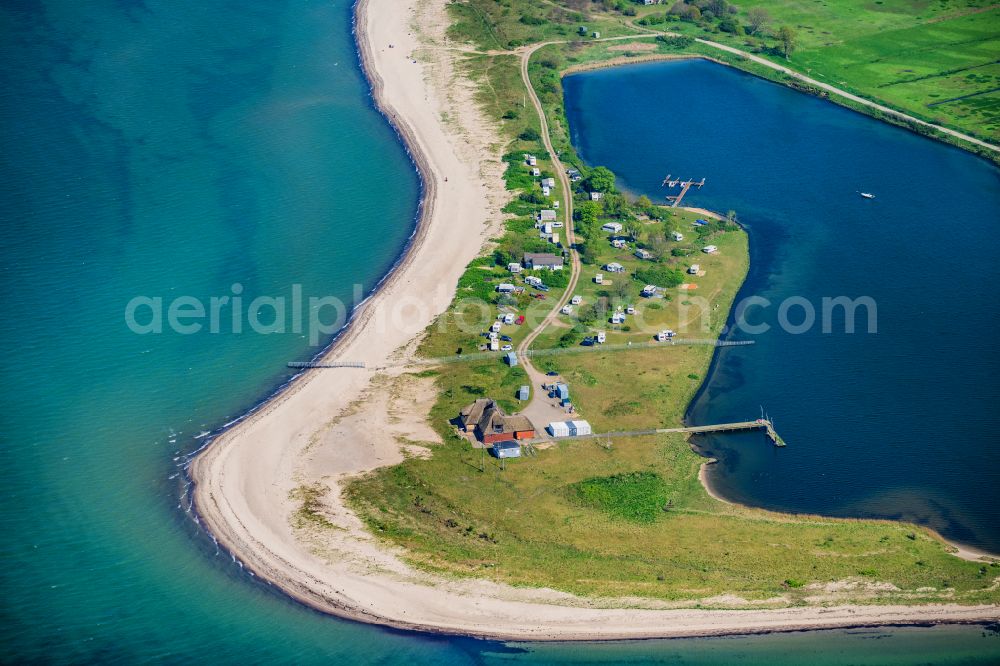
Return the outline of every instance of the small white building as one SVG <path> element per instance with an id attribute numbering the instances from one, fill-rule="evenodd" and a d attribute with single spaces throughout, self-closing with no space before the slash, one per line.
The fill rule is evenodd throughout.
<path id="1" fill-rule="evenodd" d="M 602 199 L 603 197 L 603 193 L 599 192 L 590 192 L 590 200 L 593 201 L 598 201 Z"/>
<path id="2" fill-rule="evenodd" d="M 571 304 L 576 305 L 578 305 L 582 303 L 582 296 L 578 295 L 574 295 L 571 299 Z"/>
<path id="3" fill-rule="evenodd" d="M 702 248 L 703 252 L 707 254 L 713 254 L 718 252 L 718 250 L 717 246 L 713 245 L 709 245 Z"/>
<path id="4" fill-rule="evenodd" d="M 608 232 L 613 233 L 618 233 L 622 231 L 623 227 L 621 223 L 615 222 L 610 222 L 602 225 L 601 229 Z"/>
<path id="5" fill-rule="evenodd" d="M 531 168 L 531 175 L 535 177 L 539 177 L 540 175 L 540 171 L 541 170 L 536 167 L 532 167 L 534 168 Z"/>
<path id="6" fill-rule="evenodd" d="M 605 270 L 612 273 L 623 273 L 625 269 L 620 263 L 615 262 L 611 262 L 604 266 Z"/>
<path id="7" fill-rule="evenodd" d="M 542 186 L 541 191 L 542 189 L 542 195 L 545 197 L 549 197 L 551 192 L 550 188 L 547 186 Z"/>
<path id="8" fill-rule="evenodd" d="M 563 306 L 561 310 L 562 314 L 568 315 L 571 314 L 573 310 L 573 306 L 571 304 L 567 304 Z"/>
<path id="9" fill-rule="evenodd" d="M 560 237 L 558 233 L 552 233 L 550 239 L 549 239 L 553 244 L 558 245 L 559 245 L 560 241 Z"/>
<path id="10" fill-rule="evenodd" d="M 698 274 L 700 270 L 700 265 L 698 264 L 693 264 L 687 269 L 688 274 L 694 275 L 698 275 Z"/>
<path id="11" fill-rule="evenodd" d="M 501 283 L 496 286 L 496 291 L 502 293 L 510 293 L 514 292 L 515 288 L 514 284 L 506 283 Z"/>
<path id="12" fill-rule="evenodd" d="M 683 234 L 675 231 L 673 232 L 672 232 L 671 236 L 674 241 L 682 241 L 684 238 Z"/>
<path id="13" fill-rule="evenodd" d="M 556 200 L 552 203 L 553 207 L 553 208 L 558 209 L 560 205 L 560 201 Z"/>
<path id="14" fill-rule="evenodd" d="M 570 432 L 568 423 L 559 421 L 560 422 L 550 422 L 546 428 L 550 435 L 554 437 L 564 437 L 569 436 Z"/>
<path id="15" fill-rule="evenodd" d="M 588 421 L 582 420 L 572 420 L 566 422 L 570 436 L 580 436 L 592 434 L 592 429 Z"/>
<path id="16" fill-rule="evenodd" d="M 537 160 L 536 156 L 529 154 L 525 154 L 525 160 L 529 166 L 534 167 L 537 165 Z"/>
<path id="17" fill-rule="evenodd" d="M 551 235 L 553 228 L 552 222 L 547 222 L 542 225 L 542 232 L 546 235 Z"/>
<path id="18" fill-rule="evenodd" d="M 603 274 L 601 273 L 597 273 L 594 278 L 594 282 L 597 284 L 604 284 L 603 278 Z"/>
<path id="19" fill-rule="evenodd" d="M 537 220 L 542 222 L 549 221 L 555 221 L 557 216 L 555 210 L 548 209 L 544 209 L 539 212 L 537 216 Z"/>
<path id="20" fill-rule="evenodd" d="M 651 297 L 657 294 L 657 287 L 654 285 L 645 285 L 641 293 L 645 297 Z"/>
<path id="21" fill-rule="evenodd" d="M 514 274 L 518 274 L 522 272 L 523 268 L 520 263 L 513 262 L 508 264 L 508 270 Z"/>
<path id="22" fill-rule="evenodd" d="M 555 188 L 556 184 L 555 179 L 551 177 L 542 179 L 541 184 L 543 188 Z"/>

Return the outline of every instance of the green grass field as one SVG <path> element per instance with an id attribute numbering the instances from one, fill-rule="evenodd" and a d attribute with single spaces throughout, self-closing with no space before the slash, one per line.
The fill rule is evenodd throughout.
<path id="1" fill-rule="evenodd" d="M 732 600 L 711 600 L 725 593 L 778 606 L 826 600 L 893 603 L 997 601 L 994 579 L 1000 569 L 957 559 L 922 531 L 900 523 L 795 517 L 724 504 L 708 497 L 696 474 L 702 461 L 679 435 L 614 440 L 610 449 L 593 440 L 565 442 L 526 458 L 509 461 L 502 472 L 494 460 L 450 436 L 427 460 L 413 459 L 350 484 L 346 496 L 376 535 L 406 549 L 407 557 L 415 566 L 446 575 L 481 577 L 516 585 L 541 586 L 598 597 L 635 597 L 710 606 L 730 606 Z M 826 586 L 844 590 L 825 600 Z"/>

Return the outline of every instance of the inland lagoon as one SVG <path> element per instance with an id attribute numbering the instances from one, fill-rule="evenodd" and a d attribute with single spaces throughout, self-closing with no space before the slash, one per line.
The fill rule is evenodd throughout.
<path id="1" fill-rule="evenodd" d="M 704 188 L 691 190 L 682 204 L 725 212 L 734 208 L 750 234 L 751 268 L 738 299 L 763 298 L 743 311 L 747 326 L 730 330 L 729 339 L 754 339 L 754 346 L 728 348 L 718 354 L 708 380 L 687 415 L 694 424 L 725 422 L 757 417 L 763 405 L 790 446 L 777 451 L 754 434 L 715 436 L 696 442 L 705 453 L 721 460 L 707 475 L 713 488 L 727 499 L 784 511 L 842 516 L 899 518 L 928 525 L 952 540 L 1000 553 L 1000 528 L 994 510 L 1000 500 L 1000 417 L 998 413 L 1000 356 L 994 344 L 998 313 L 1000 170 L 983 159 L 815 98 L 706 60 L 633 65 L 565 77 L 566 109 L 574 143 L 587 164 L 603 164 L 615 171 L 623 188 L 664 201 L 663 176 L 707 179 Z M 877 313 L 877 332 L 869 332 L 868 309 L 858 308 L 854 333 L 846 332 L 844 309 L 835 309 L 823 331 L 823 298 L 869 299 Z"/>

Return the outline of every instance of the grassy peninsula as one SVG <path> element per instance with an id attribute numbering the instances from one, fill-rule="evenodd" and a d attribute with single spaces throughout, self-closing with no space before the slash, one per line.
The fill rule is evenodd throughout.
<path id="1" fill-rule="evenodd" d="M 517 411 L 516 388 L 530 382 L 523 368 L 504 365 L 499 354 L 492 359 L 440 364 L 419 374 L 434 379 L 438 397 L 428 419 L 444 443 L 427 445 L 431 452 L 352 480 L 344 497 L 377 537 L 404 548 L 404 558 L 418 568 L 451 576 L 484 578 L 520 586 L 547 587 L 591 597 L 619 598 L 625 606 L 780 606 L 833 602 L 912 604 L 936 602 L 996 603 L 998 564 L 966 561 L 953 556 L 941 539 L 921 528 L 903 523 L 787 515 L 725 503 L 710 496 L 698 478 L 704 463 L 681 434 L 556 442 L 536 449 L 535 454 L 500 465 L 457 434 L 450 422 L 462 406 L 480 397 L 494 397 L 507 411 Z M 510 334 L 512 347 L 564 297 L 569 271 L 537 273 L 551 288 L 543 301 L 529 289 L 514 295 L 497 294 L 496 285 L 515 280 L 506 268 L 525 252 L 552 251 L 554 244 L 539 238 L 533 215 L 572 199 L 581 273 L 575 293 L 583 298 L 573 313 L 556 319 L 534 340 L 533 349 L 574 349 L 597 328 L 606 328 L 609 342 L 647 342 L 650 336 L 627 325 L 606 325 L 608 314 L 631 305 L 653 326 L 684 330 L 687 337 L 717 338 L 748 266 L 747 237 L 728 215 L 694 226 L 698 213 L 661 207 L 617 192 L 611 173 L 582 164 L 570 145 L 562 111 L 560 76 L 569 68 L 649 56 L 704 54 L 706 48 L 687 36 L 592 42 L 592 31 L 605 37 L 634 35 L 633 22 L 666 13 L 667 7 L 640 8 L 629 3 L 533 3 L 522 0 L 468 0 L 452 4 L 452 38 L 476 45 L 464 62 L 482 105 L 503 129 L 507 185 L 511 198 L 504 230 L 462 276 L 454 305 L 427 331 L 419 355 L 432 359 L 478 350 L 484 339 L 477 334 L 504 310 L 525 315 L 528 323 Z M 679 347 L 561 354 L 535 358 L 537 368 L 558 373 L 571 385 L 577 411 L 601 432 L 677 425 L 710 364 L 711 346 Z M 531 84 L 542 101 L 552 144 L 564 165 L 582 172 L 567 193 L 558 181 L 547 197 L 541 193 L 539 181 L 557 174 L 543 141 L 543 127 L 522 83 L 519 67 L 526 56 Z M 663 18 L 683 31 L 720 33 L 719 23 Z M 844 0 L 829 31 L 853 32 L 850 0 Z M 654 279 L 663 287 L 663 299 L 640 299 L 638 290 Z M 626 247 L 614 248 L 603 224 L 619 223 Z M 612 261 L 624 269 L 599 285 L 592 278 Z M 462 303 L 470 295 L 490 304 L 489 311 L 477 313 Z M 703 273 L 690 281 L 686 269 L 697 260 Z M 698 248 L 710 243 L 720 252 L 704 256 Z M 533 176 L 526 160 L 535 155 L 539 175 Z M 777 19 L 794 20 L 791 7 Z M 605 194 L 598 202 L 590 199 L 591 190 Z M 858 90 L 873 85 L 858 77 Z M 957 114 L 948 121 L 963 126 Z"/>

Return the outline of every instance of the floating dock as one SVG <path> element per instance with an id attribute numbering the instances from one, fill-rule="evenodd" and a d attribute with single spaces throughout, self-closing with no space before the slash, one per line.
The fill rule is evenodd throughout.
<path id="1" fill-rule="evenodd" d="M 679 178 L 672 178 L 669 173 L 664 179 L 661 186 L 669 188 L 680 187 L 680 192 L 676 195 L 669 195 L 665 198 L 671 202 L 671 207 L 676 207 L 680 205 L 681 201 L 691 187 L 696 187 L 700 189 L 705 184 L 706 180 L 704 176 L 699 182 L 692 179 L 687 180 L 683 180 Z"/>

